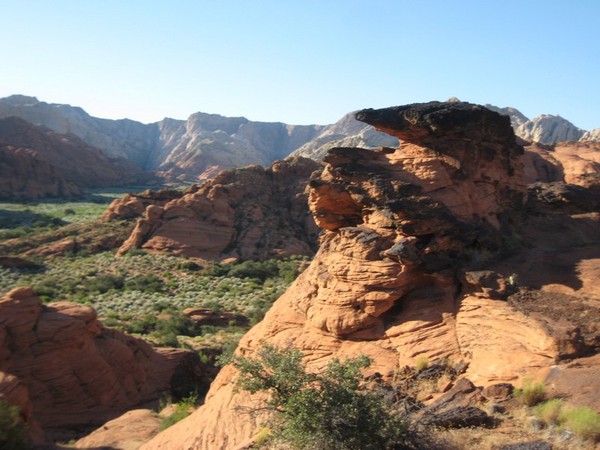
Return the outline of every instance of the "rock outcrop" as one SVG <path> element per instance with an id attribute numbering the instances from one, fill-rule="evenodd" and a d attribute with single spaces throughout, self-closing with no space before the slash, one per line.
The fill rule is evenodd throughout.
<path id="1" fill-rule="evenodd" d="M 578 128 L 567 120 L 559 116 L 542 114 L 526 122 L 518 127 L 515 132 L 518 136 L 528 141 L 537 142 L 544 144 L 548 144 L 563 141 L 578 141 L 584 135 L 585 131 Z"/>
<path id="2" fill-rule="evenodd" d="M 580 139 L 580 141 L 585 142 L 585 141 L 600 142 L 600 128 L 596 128 L 596 129 L 588 131 L 586 131 Z"/>
<path id="3" fill-rule="evenodd" d="M 102 149 L 110 158 L 125 158 L 143 170 L 160 172 L 165 177 L 191 181 L 203 180 L 213 176 L 223 169 L 255 164 L 267 165 L 286 156 L 291 152 L 314 138 L 325 127 L 318 125 L 290 125 L 282 123 L 255 122 L 242 117 L 229 118 L 215 114 L 195 113 L 185 121 L 166 118 L 157 123 L 145 124 L 126 119 L 120 120 L 101 119 L 91 116 L 79 107 L 41 102 L 37 98 L 19 95 L 0 99 L 0 117 L 16 116 L 36 125 L 41 125 L 62 134 L 71 134 L 77 136 L 89 145 Z"/>
<path id="4" fill-rule="evenodd" d="M 161 394 L 192 387 L 201 380 L 200 363 L 196 353 L 180 349 L 153 349 L 149 344 L 120 332 L 104 328 L 97 319 L 95 309 L 67 302 L 57 302 L 44 305 L 31 288 L 16 288 L 0 299 L 0 396 L 21 407 L 23 417 L 38 429 L 51 430 L 56 428 L 99 425 L 140 403 L 157 399 Z"/>
<path id="5" fill-rule="evenodd" d="M 139 183 L 149 181 L 152 177 L 136 168 L 125 159 L 110 159 L 98 149 L 90 146 L 75 136 L 62 135 L 44 128 L 34 126 L 18 117 L 0 118 L 0 197 L 15 200 L 32 199 L 50 196 L 61 197 L 77 195 L 85 188 L 116 186 Z"/>
<path id="6" fill-rule="evenodd" d="M 281 123 L 254 122 L 242 117 L 230 118 L 214 114 L 194 113 L 185 122 L 181 121 L 178 125 L 172 121 L 166 126 L 159 125 L 161 129 L 160 144 L 166 157 L 155 167 L 167 178 L 190 181 L 197 181 L 211 178 L 224 169 L 246 166 L 251 163 L 267 166 L 277 160 L 284 158 L 295 149 L 313 138 L 324 127 L 315 125 L 303 126 L 288 125 Z"/>
<path id="7" fill-rule="evenodd" d="M 445 358 L 468 365 L 465 376 L 480 387 L 503 382 L 517 383 L 525 377 L 543 378 L 560 359 L 577 357 L 592 345 L 593 335 L 579 348 L 578 324 L 566 319 L 559 337 L 557 321 L 543 320 L 553 307 L 538 311 L 518 310 L 504 300 L 520 285 L 542 293 L 570 292 L 569 304 L 581 307 L 571 319 L 597 315 L 600 247 L 598 204 L 576 196 L 587 189 L 580 187 L 562 199 L 578 197 L 577 206 L 556 209 L 547 196 L 526 192 L 521 147 L 517 144 L 509 119 L 482 107 L 461 102 L 432 103 L 358 112 L 357 118 L 401 139 L 400 148 L 371 151 L 355 148 L 335 148 L 328 153 L 325 171 L 310 182 L 309 203 L 317 224 L 324 229 L 318 252 L 310 265 L 258 324 L 241 341 L 237 352 L 250 356 L 264 341 L 282 347 L 293 346 L 305 353 L 308 370 L 321 370 L 333 356 L 343 358 L 364 353 L 374 361 L 369 370 L 390 378 L 397 368 L 414 364 L 417 357 Z M 144 450 L 172 448 L 201 449 L 234 449 L 242 445 L 257 432 L 261 418 L 238 411 L 258 406 L 261 400 L 234 389 L 235 369 L 227 365 L 212 384 L 203 407 L 144 446 Z"/>
<path id="8" fill-rule="evenodd" d="M 524 165 L 525 169 L 525 182 L 529 184 L 540 181 L 545 182 L 561 181 L 566 183 L 584 186 L 589 186 L 600 172 L 600 142 L 583 141 L 579 142 L 562 142 L 552 145 L 546 145 L 534 143 L 525 147 Z"/>
<path id="9" fill-rule="evenodd" d="M 388 134 L 378 131 L 372 126 L 359 121 L 354 117 L 355 111 L 347 114 L 334 124 L 324 127 L 322 131 L 313 139 L 295 150 L 290 155 L 291 157 L 298 156 L 305 157 L 317 160 L 323 160 L 329 150 L 336 147 L 356 147 L 365 148 L 394 147 L 398 145 L 398 139 Z"/>
<path id="10" fill-rule="evenodd" d="M 321 167 L 317 162 L 302 158 L 295 158 L 276 162 L 267 169 L 257 166 L 225 171 L 200 186 L 194 186 L 175 199 L 161 205 L 159 198 L 144 203 L 144 199 L 129 197 L 111 205 L 110 211 L 127 210 L 127 205 L 137 205 L 129 209 L 137 211 L 146 206 L 144 217 L 140 218 L 132 234 L 119 250 L 120 255 L 132 248 L 140 248 L 152 252 L 166 252 L 209 260 L 238 259 L 257 259 L 289 256 L 295 254 L 313 254 L 319 231 L 306 207 L 306 185 L 311 173 Z"/>

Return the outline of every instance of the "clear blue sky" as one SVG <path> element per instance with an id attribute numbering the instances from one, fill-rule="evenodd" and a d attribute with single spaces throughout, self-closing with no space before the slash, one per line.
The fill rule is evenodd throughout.
<path id="1" fill-rule="evenodd" d="M 81 106 L 92 115 L 109 118 L 130 118 L 148 123 L 167 117 L 182 119 L 197 111 L 296 124 L 333 123 L 349 111 L 367 107 L 380 107 L 456 97 L 466 101 L 515 107 L 531 118 L 541 113 L 559 114 L 583 129 L 600 128 L 600 0 L 361 0 L 210 0 L 0 0 L 0 37 L 2 44 L 0 72 L 0 98 L 16 93 L 36 96 L 43 101 Z"/>

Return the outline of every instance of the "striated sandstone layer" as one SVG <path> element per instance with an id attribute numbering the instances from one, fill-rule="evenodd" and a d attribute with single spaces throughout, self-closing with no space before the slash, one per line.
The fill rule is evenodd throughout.
<path id="1" fill-rule="evenodd" d="M 278 161 L 265 170 L 260 165 L 224 171 L 211 180 L 187 190 L 180 197 L 167 202 L 151 198 L 144 203 L 144 199 L 128 197 L 112 204 L 106 217 L 119 216 L 145 208 L 144 217 L 140 218 L 132 234 L 119 250 L 119 254 L 123 254 L 131 248 L 142 248 L 151 252 L 178 254 L 209 260 L 236 259 L 260 259 L 274 257 L 283 257 L 296 254 L 313 254 L 319 231 L 306 208 L 306 185 L 312 172 L 322 167 L 319 163 L 303 158 L 293 158 L 285 161 Z"/>
<path id="2" fill-rule="evenodd" d="M 311 264 L 258 324 L 242 340 L 236 352 L 250 356 L 263 342 L 301 349 L 309 370 L 320 370 L 334 357 L 342 358 L 364 354 L 374 361 L 369 370 L 391 378 L 395 369 L 414 364 L 417 357 L 442 358 L 468 363 L 466 376 L 480 386 L 506 381 L 517 384 L 525 377 L 544 378 L 561 359 L 577 357 L 594 347 L 593 329 L 583 339 L 572 321 L 541 320 L 550 312 L 514 307 L 506 299 L 519 282 L 545 294 L 567 289 L 583 308 L 575 316 L 592 318 L 600 301 L 598 290 L 600 247 L 598 202 L 587 196 L 588 190 L 580 186 L 557 188 L 552 184 L 539 185 L 531 192 L 526 191 L 521 147 L 516 141 L 508 118 L 471 103 L 432 103 L 358 112 L 357 118 L 401 139 L 400 148 L 371 151 L 349 147 L 330 150 L 323 173 L 310 181 L 309 205 L 322 232 L 319 250 Z M 260 399 L 234 389 L 235 368 L 225 367 L 211 386 L 204 405 L 197 412 L 155 437 L 142 449 L 239 449 L 258 431 L 262 417 L 242 413 L 259 404 Z M 538 272 L 535 265 L 542 261 L 553 270 Z M 558 264 L 555 257 L 568 249 L 571 253 Z"/>
<path id="3" fill-rule="evenodd" d="M 163 393 L 193 385 L 201 380 L 198 356 L 192 352 L 180 349 L 154 349 L 147 343 L 120 332 L 104 328 L 97 318 L 94 308 L 66 302 L 56 302 L 44 305 L 31 288 L 16 288 L 0 299 L 0 396 L 21 407 L 23 417 L 37 429 L 45 429 L 100 424 L 141 403 L 156 399 Z"/>

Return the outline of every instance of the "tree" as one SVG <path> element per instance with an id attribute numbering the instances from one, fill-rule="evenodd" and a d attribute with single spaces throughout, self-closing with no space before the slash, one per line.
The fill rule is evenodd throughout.
<path id="1" fill-rule="evenodd" d="M 371 360 L 365 356 L 345 360 L 333 359 L 322 373 L 307 373 L 302 364 L 303 353 L 296 349 L 281 349 L 265 344 L 259 349 L 257 358 L 234 357 L 233 364 L 240 372 L 237 383 L 239 387 L 252 393 L 264 392 L 269 395 L 266 406 L 274 413 L 271 426 L 273 430 L 272 439 L 298 449 L 347 450 L 375 450 L 400 447 L 407 433 L 407 426 L 381 393 L 368 390 L 364 385 L 361 370 L 370 366 Z"/>

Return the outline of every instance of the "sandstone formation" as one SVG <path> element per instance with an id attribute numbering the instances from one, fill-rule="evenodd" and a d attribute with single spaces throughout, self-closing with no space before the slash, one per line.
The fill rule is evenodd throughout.
<path id="1" fill-rule="evenodd" d="M 567 120 L 557 115 L 549 115 L 543 114 L 519 126 L 515 132 L 518 136 L 528 141 L 538 142 L 544 144 L 553 143 L 563 141 L 578 141 L 584 135 L 585 131 L 578 128 Z"/>
<path id="2" fill-rule="evenodd" d="M 268 165 L 284 157 L 316 136 L 325 127 L 317 125 L 289 125 L 281 123 L 254 122 L 242 117 L 229 118 L 215 114 L 195 113 L 185 121 L 166 118 L 157 123 L 145 124 L 126 119 L 120 120 L 111 120 L 92 117 L 81 108 L 38 101 L 35 97 L 15 95 L 0 100 L 0 117 L 17 116 L 33 124 L 41 125 L 59 133 L 76 135 L 89 145 L 102 149 L 111 158 L 125 158 L 144 170 L 161 172 L 166 177 L 192 181 L 204 180 L 213 176 L 223 169 L 254 164 Z"/>
<path id="3" fill-rule="evenodd" d="M 126 160 L 111 160 L 98 149 L 88 145 L 75 136 L 62 135 L 40 127 L 36 127 L 21 119 L 14 117 L 0 119 L 0 198 L 17 199 L 31 199 L 49 196 L 69 196 L 81 194 L 83 188 L 88 188 L 125 185 L 148 181 L 151 177 L 143 173 Z"/>
<path id="4" fill-rule="evenodd" d="M 119 254 L 123 254 L 131 248 L 142 248 L 151 252 L 165 252 L 210 260 L 237 259 L 257 259 L 313 253 L 319 231 L 307 209 L 305 189 L 310 174 L 321 166 L 317 162 L 303 158 L 296 158 L 277 162 L 267 169 L 257 166 L 225 171 L 201 185 L 190 188 L 180 197 L 163 204 L 151 200 L 151 204 L 129 197 L 112 205 L 111 211 L 126 210 L 126 205 L 133 204 L 137 210 L 146 205 L 144 217 L 140 218 L 132 234 L 119 250 Z"/>
<path id="5" fill-rule="evenodd" d="M 401 139 L 400 148 L 372 151 L 356 148 L 335 148 L 328 153 L 326 169 L 310 182 L 309 203 L 317 224 L 323 229 L 318 252 L 310 265 L 260 322 L 242 340 L 236 352 L 250 356 L 264 341 L 280 347 L 293 346 L 305 353 L 308 370 L 321 370 L 333 356 L 343 358 L 364 353 L 374 361 L 369 370 L 389 379 L 398 368 L 414 364 L 417 357 L 445 358 L 468 367 L 465 374 L 475 385 L 484 386 L 506 382 L 518 385 L 524 377 L 545 378 L 561 360 L 600 350 L 597 344 L 598 328 L 581 329 L 584 318 L 598 317 L 600 298 L 598 287 L 600 261 L 599 208 L 585 187 L 567 185 L 557 207 L 551 182 L 526 192 L 521 146 L 517 144 L 508 118 L 474 104 L 435 102 L 359 112 L 357 118 Z M 213 383 L 204 404 L 198 411 L 151 440 L 142 449 L 238 449 L 257 432 L 262 417 L 239 412 L 260 405 L 260 399 L 234 389 L 235 369 L 227 365 Z M 519 286 L 521 295 L 538 295 L 549 301 L 561 294 L 563 302 L 541 301 L 518 308 L 506 300 Z M 597 392 L 599 381 L 588 378 Z"/>
<path id="6" fill-rule="evenodd" d="M 103 448 L 117 448 L 121 450 L 137 450 L 143 443 L 147 441 L 159 432 L 160 426 L 160 418 L 155 412 L 145 409 L 139 409 L 130 411 L 117 418 L 106 423 L 101 427 L 85 437 L 77 441 L 76 448 L 86 449 Z"/>
<path id="7" fill-rule="evenodd" d="M 201 380 L 198 356 L 192 352 L 180 349 L 153 349 L 149 344 L 120 332 L 104 328 L 97 319 L 95 310 L 90 307 L 64 302 L 57 302 L 44 305 L 31 288 L 16 288 L 0 299 L 0 396 L 21 407 L 23 417 L 34 426 L 34 430 L 40 427 L 48 432 L 55 428 L 99 425 L 140 403 L 157 399 L 162 393 L 193 386 Z"/>
<path id="8" fill-rule="evenodd" d="M 286 156 L 293 150 L 310 140 L 321 130 L 322 126 L 299 126 L 276 123 L 253 122 L 243 117 L 229 118 L 214 114 L 194 113 L 186 122 L 180 121 L 178 126 L 172 121 L 165 127 L 161 126 L 160 142 L 165 156 L 156 167 L 167 178 L 191 181 L 205 180 L 211 178 L 224 169 L 255 164 L 266 166 Z"/>
<path id="9" fill-rule="evenodd" d="M 588 131 L 585 132 L 581 138 L 580 141 L 585 141 L 600 142 L 600 128 L 596 128 L 596 129 Z"/>
<path id="10" fill-rule="evenodd" d="M 600 172 L 600 142 L 562 142 L 551 145 L 546 145 L 535 143 L 526 146 L 524 159 L 525 175 L 525 182 L 529 184 L 539 181 L 546 182 L 559 181 L 584 186 L 589 186 Z"/>
<path id="11" fill-rule="evenodd" d="M 289 156 L 300 156 L 318 160 L 322 160 L 330 149 L 337 147 L 357 147 L 366 148 L 389 147 L 397 146 L 398 142 L 397 138 L 376 130 L 373 126 L 366 124 L 355 119 L 353 112 L 347 114 L 334 124 L 325 127 L 316 137 L 292 152 Z"/>

